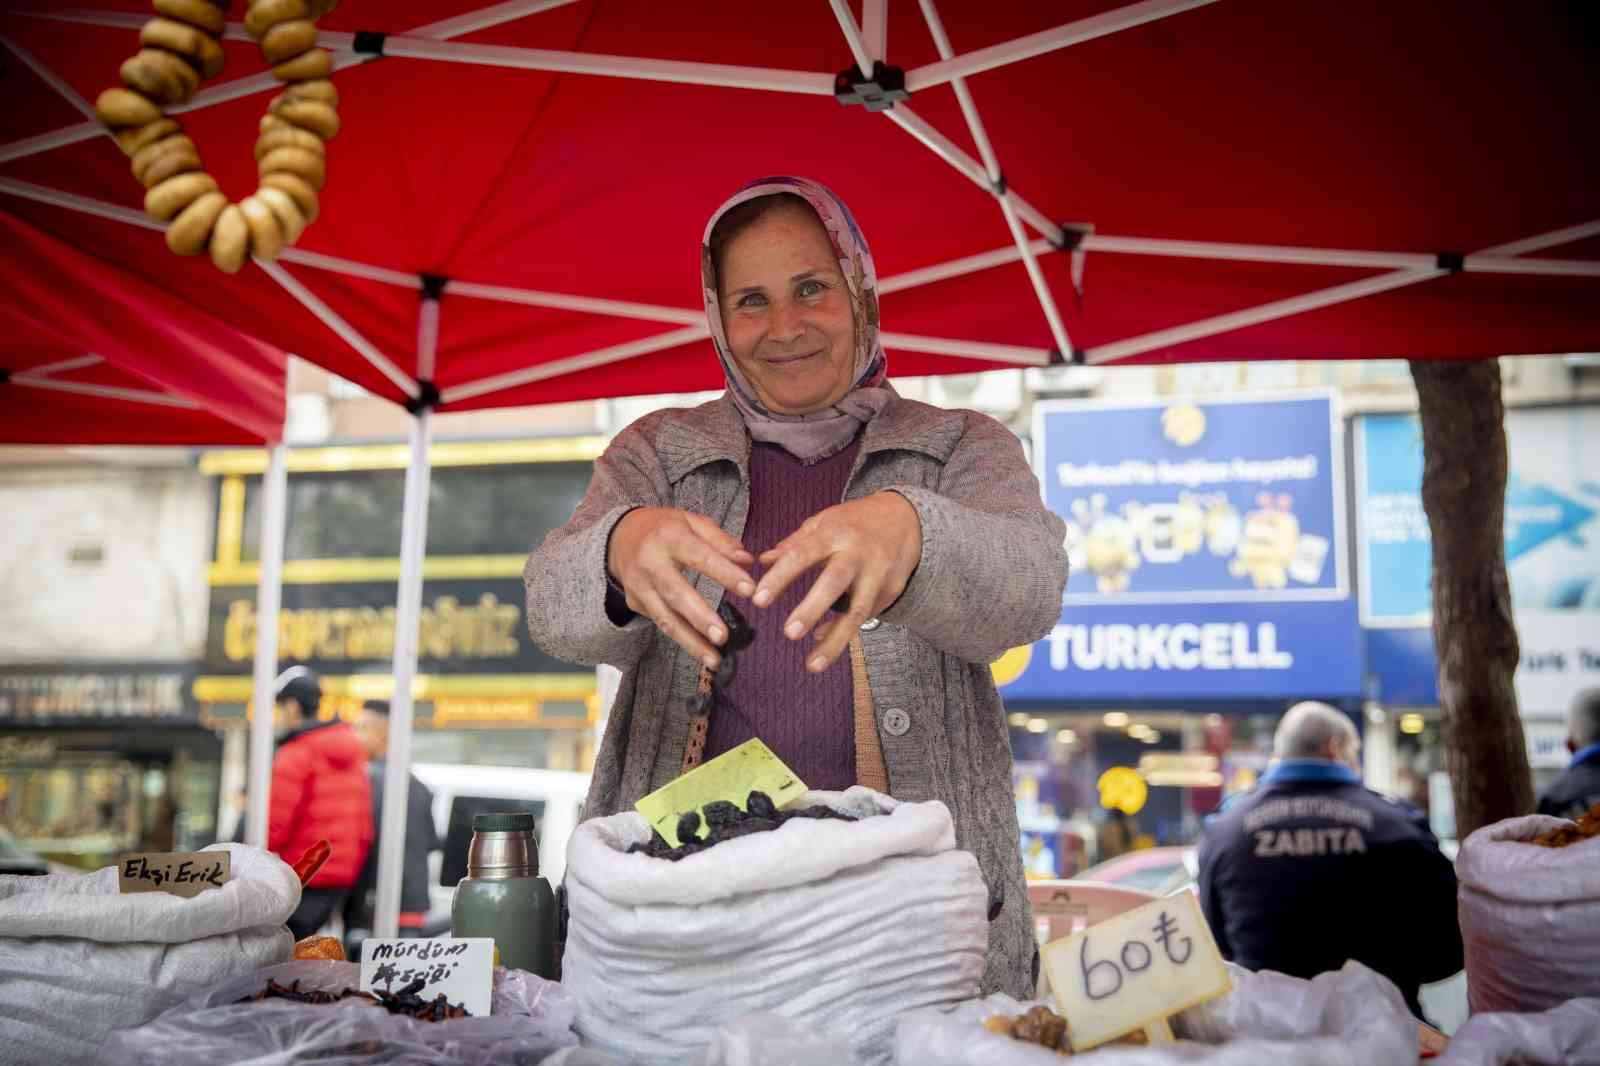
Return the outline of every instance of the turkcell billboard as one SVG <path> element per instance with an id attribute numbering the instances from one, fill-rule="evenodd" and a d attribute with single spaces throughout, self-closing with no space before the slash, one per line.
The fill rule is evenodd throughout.
<path id="1" fill-rule="evenodd" d="M 1066 521 L 1070 572 L 1059 623 L 1045 640 L 1007 657 L 995 670 L 1004 696 L 1012 700 L 1357 698 L 1363 689 L 1359 631 L 1345 565 L 1342 454 L 1331 394 L 1314 393 L 1245 400 L 1045 403 L 1036 410 L 1034 457 L 1046 504 Z"/>
<path id="2" fill-rule="evenodd" d="M 1523 713 L 1563 713 L 1575 689 L 1600 684 L 1600 409 L 1592 407 L 1513 409 L 1506 413 L 1509 467 L 1505 506 L 1505 553 L 1522 655 L 1516 681 Z M 1436 703 L 1431 642 L 1431 537 L 1421 498 L 1423 462 L 1420 426 L 1414 413 L 1367 415 L 1357 421 L 1356 455 L 1361 619 L 1373 632 L 1375 670 L 1383 680 L 1385 700 Z"/>

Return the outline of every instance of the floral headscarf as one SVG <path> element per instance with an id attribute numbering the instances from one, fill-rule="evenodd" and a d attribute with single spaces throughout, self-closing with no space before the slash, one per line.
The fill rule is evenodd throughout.
<path id="1" fill-rule="evenodd" d="M 877 415 L 895 394 L 886 386 L 887 360 L 879 339 L 879 315 L 874 264 L 866 243 L 847 207 L 826 187 L 805 178 L 779 176 L 759 179 L 743 187 L 718 209 L 707 224 L 701 247 L 703 293 L 711 335 L 725 374 L 729 395 L 743 416 L 753 439 L 776 444 L 809 464 L 834 454 L 848 445 L 863 425 Z M 717 221 L 733 207 L 748 200 L 786 192 L 801 197 L 816 213 L 832 245 L 852 301 L 855 345 L 853 382 L 847 393 L 830 408 L 804 415 L 786 415 L 768 411 L 736 364 L 726 339 L 710 238 Z"/>

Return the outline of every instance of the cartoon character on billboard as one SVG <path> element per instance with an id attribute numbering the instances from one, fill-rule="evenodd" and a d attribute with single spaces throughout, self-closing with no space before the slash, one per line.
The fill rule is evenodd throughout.
<path id="1" fill-rule="evenodd" d="M 1257 498 L 1257 508 L 1246 515 L 1236 556 L 1228 567 L 1234 577 L 1249 577 L 1256 589 L 1281 589 L 1287 586 L 1291 567 L 1295 562 L 1300 543 L 1300 523 L 1292 509 L 1292 499 L 1286 494 L 1261 493 Z"/>
<path id="2" fill-rule="evenodd" d="M 1086 569 L 1095 574 L 1097 588 L 1102 594 L 1124 591 L 1130 583 L 1130 573 L 1141 565 L 1137 531 L 1133 523 L 1119 515 L 1107 512 L 1105 494 L 1096 494 L 1088 500 L 1079 499 L 1072 502 L 1073 522 L 1069 522 L 1066 543 L 1071 568 Z"/>

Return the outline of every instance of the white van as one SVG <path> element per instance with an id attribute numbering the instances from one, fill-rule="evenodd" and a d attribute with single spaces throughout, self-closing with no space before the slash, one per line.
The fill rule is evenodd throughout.
<path id="1" fill-rule="evenodd" d="M 444 842 L 443 852 L 430 855 L 430 928 L 442 919 L 446 930 L 455 885 L 465 873 L 473 815 L 488 812 L 526 812 L 535 817 L 541 874 L 555 888 L 564 876 L 567 845 L 579 820 L 589 784 L 589 774 L 567 771 L 488 766 L 415 763 L 412 772 L 433 794 L 433 816 L 439 839 Z"/>

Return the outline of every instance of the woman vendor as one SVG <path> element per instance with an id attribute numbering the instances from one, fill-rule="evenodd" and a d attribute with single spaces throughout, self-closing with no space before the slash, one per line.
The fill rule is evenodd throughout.
<path id="1" fill-rule="evenodd" d="M 906 801 L 942 800 L 953 814 L 959 846 L 976 855 L 991 893 L 990 945 L 983 990 L 1032 997 L 1034 938 L 1021 862 L 1005 719 L 988 664 L 1010 648 L 1042 638 L 1057 621 L 1067 569 L 1061 520 L 1046 510 L 1017 440 L 1003 425 L 979 413 L 941 409 L 900 398 L 887 383 L 874 269 L 866 243 L 844 204 L 815 181 L 784 177 L 762 179 L 738 191 L 712 217 L 701 249 L 705 306 L 727 387 L 723 396 L 696 408 L 652 412 L 620 433 L 597 463 L 588 492 L 569 523 L 549 535 L 525 567 L 529 625 L 535 643 L 563 660 L 616 665 L 624 675 L 596 761 L 585 817 L 615 814 L 705 760 L 758 736 L 813 789 L 839 789 L 862 783 Z M 756 631 L 731 680 L 710 689 L 728 631 L 715 608 L 726 594 Z"/>

